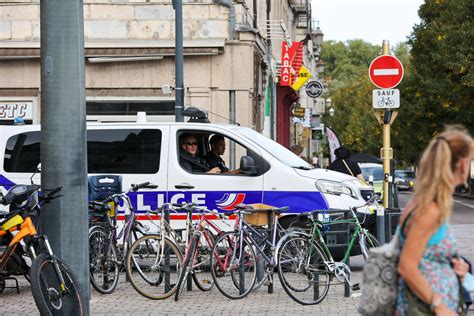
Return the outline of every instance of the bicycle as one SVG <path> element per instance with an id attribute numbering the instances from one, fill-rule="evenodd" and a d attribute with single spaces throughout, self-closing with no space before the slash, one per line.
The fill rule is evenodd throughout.
<path id="1" fill-rule="evenodd" d="M 148 214 L 161 217 L 156 225 L 154 220 L 152 222 L 157 228 L 157 233 L 144 236 L 133 243 L 130 248 L 126 262 L 126 268 L 128 279 L 135 290 L 142 295 L 148 298 L 157 300 L 164 299 L 173 295 L 176 291 L 183 255 L 186 251 L 188 244 L 188 239 L 181 237 L 177 230 L 173 229 L 166 218 L 169 214 L 169 211 L 186 211 L 186 222 L 185 235 L 188 237 L 192 235 L 192 214 L 197 208 L 196 204 L 188 203 L 177 204 L 175 203 L 165 203 L 158 210 L 148 211 Z M 210 290 L 213 284 L 209 282 L 210 278 L 203 273 L 204 277 L 198 277 L 198 273 L 193 273 L 193 280 L 197 287 L 202 290 Z M 217 231 L 218 227 L 209 221 L 211 227 Z"/>
<path id="2" fill-rule="evenodd" d="M 132 184 L 130 189 L 118 194 L 112 194 L 102 202 L 92 201 L 89 204 L 89 209 L 100 214 L 98 221 L 95 221 L 95 217 L 91 217 L 91 226 L 89 230 L 90 275 L 90 281 L 92 285 L 99 293 L 106 294 L 112 293 L 115 289 L 118 283 L 119 273 L 124 266 L 124 261 L 126 257 L 131 239 L 138 240 L 140 235 L 144 236 L 147 232 L 146 227 L 135 219 L 135 212 L 128 195 L 131 192 L 136 192 L 141 189 L 153 189 L 158 187 L 147 182 L 136 185 Z M 107 204 L 112 201 L 117 206 L 121 201 L 125 208 L 125 222 L 121 230 L 118 231 L 116 220 L 109 217 L 110 208 Z M 121 251 L 119 247 L 119 241 L 123 236 L 123 246 Z"/>
<path id="3" fill-rule="evenodd" d="M 86 304 L 81 294 L 80 286 L 74 273 L 63 260 L 55 256 L 46 235 L 38 234 L 35 222 L 40 215 L 41 205 L 60 196 L 54 195 L 62 189 L 59 187 L 46 194 L 39 195 L 40 185 L 30 184 L 32 185 L 13 185 L 0 200 L 1 205 L 10 205 L 10 212 L 2 212 L 0 216 L 4 218 L 0 223 L 0 237 L 5 236 L 9 239 L 9 244 L 0 259 L 0 277 L 5 279 L 5 274 L 10 272 L 4 270 L 8 263 L 19 259 L 26 252 L 32 260 L 31 269 L 26 265 L 21 267 L 22 273 L 30 281 L 32 293 L 37 306 L 41 314 L 72 313 L 82 316 L 85 312 Z"/>
<path id="4" fill-rule="evenodd" d="M 298 216 L 309 220 L 310 232 L 300 231 L 293 231 L 282 244 L 278 256 L 278 272 L 283 288 L 289 296 L 299 303 L 305 305 L 319 304 L 327 295 L 331 281 L 335 278 L 342 283 L 346 283 L 354 290 L 359 290 L 359 284 L 351 284 L 350 279 L 351 271 L 347 263 L 356 240 L 359 241 L 362 254 L 366 261 L 368 257 L 369 249 L 380 245 L 374 236 L 361 226 L 364 221 L 360 222 L 356 214 L 356 209 L 369 205 L 372 199 L 360 207 L 354 207 L 349 210 L 350 218 L 344 219 L 337 218 L 331 221 L 324 222 L 324 225 L 343 224 L 350 224 L 355 226 L 341 262 L 335 262 L 323 237 L 323 223 L 317 217 L 322 211 L 314 211 L 301 214 Z"/>
<path id="5" fill-rule="evenodd" d="M 210 214 L 218 216 L 222 219 L 227 218 L 226 216 L 215 211 L 208 210 L 206 207 L 202 207 L 192 204 L 188 204 L 188 207 L 191 208 L 193 213 L 198 212 L 199 219 L 195 224 L 188 245 L 177 283 L 177 289 L 175 295 L 175 301 L 179 300 L 183 293 L 186 281 L 189 275 L 191 274 L 196 285 L 203 291 L 208 291 L 213 287 L 214 283 L 210 274 L 211 249 L 213 249 L 215 242 L 215 235 L 206 227 L 211 226 L 220 236 L 224 234 L 215 224 L 206 217 L 206 214 Z M 201 281 L 202 274 L 204 277 Z"/>
<path id="6" fill-rule="evenodd" d="M 272 274 L 277 264 L 277 253 L 280 245 L 286 238 L 285 231 L 278 221 L 278 215 L 282 212 L 288 211 L 288 207 L 259 209 L 253 209 L 253 207 L 245 205 L 237 205 L 235 213 L 237 217 L 235 230 L 224 234 L 217 239 L 212 251 L 211 260 L 211 272 L 216 286 L 223 295 L 232 299 L 239 299 L 245 297 L 255 288 L 262 285 L 266 279 L 272 284 L 273 280 Z M 259 231 L 247 223 L 244 219 L 244 215 L 248 214 L 261 213 L 262 211 L 266 216 L 269 211 L 274 214 L 271 230 L 271 238 L 264 232 Z M 260 265 L 260 258 L 263 258 L 265 276 L 259 280 L 259 283 L 255 286 L 257 279 L 257 266 Z M 257 251 L 260 256 L 258 259 L 254 251 Z"/>

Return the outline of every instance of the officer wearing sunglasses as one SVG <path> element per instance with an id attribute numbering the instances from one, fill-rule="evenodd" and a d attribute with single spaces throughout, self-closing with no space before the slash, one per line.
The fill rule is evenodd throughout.
<path id="1" fill-rule="evenodd" d="M 189 172 L 194 173 L 208 173 L 217 174 L 221 172 L 221 169 L 218 167 L 210 168 L 204 159 L 201 159 L 197 154 L 198 148 L 197 137 L 192 134 L 185 134 L 182 139 L 180 155 L 180 163 L 183 169 Z"/>

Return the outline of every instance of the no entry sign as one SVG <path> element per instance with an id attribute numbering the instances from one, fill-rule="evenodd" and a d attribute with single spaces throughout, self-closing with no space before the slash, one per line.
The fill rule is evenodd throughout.
<path id="1" fill-rule="evenodd" d="M 398 85 L 401 81 L 403 77 L 403 67 L 400 61 L 396 57 L 389 55 L 383 55 L 374 59 L 370 65 L 369 70 L 369 77 L 373 84 L 382 89 L 389 89 L 393 88 Z"/>

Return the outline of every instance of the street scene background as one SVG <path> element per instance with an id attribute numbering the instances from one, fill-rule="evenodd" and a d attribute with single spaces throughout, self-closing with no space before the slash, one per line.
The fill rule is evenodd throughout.
<path id="1" fill-rule="evenodd" d="M 358 315 L 357 306 L 359 299 L 359 291 L 351 293 L 351 297 L 344 297 L 344 285 L 331 285 L 330 290 L 324 301 L 317 305 L 305 306 L 298 304 L 286 295 L 279 282 L 278 275 L 274 273 L 274 293 L 269 294 L 264 286 L 252 292 L 242 300 L 231 300 L 225 297 L 215 288 L 208 292 L 202 292 L 194 286 L 192 292 L 185 292 L 179 302 L 175 302 L 173 297 L 162 301 L 155 301 L 144 298 L 139 294 L 126 282 L 124 272 L 120 276 L 120 282 L 115 292 L 108 295 L 99 294 L 92 289 L 91 305 L 91 315 L 234 315 L 313 315 L 332 316 L 347 315 L 353 316 Z M 453 214 L 451 218 L 452 229 L 457 239 L 460 254 L 474 261 L 474 200 L 455 196 Z M 18 295 L 14 289 L 5 289 L 0 301 L 0 315 L 37 315 L 38 312 L 31 294 L 29 285 L 24 278 L 20 278 L 21 287 Z M 353 272 L 350 280 L 356 283 L 361 282 L 363 260 L 361 256 L 351 257 L 350 266 Z M 403 208 L 412 193 L 399 193 L 400 206 Z M 474 307 L 470 308 L 468 315 L 474 315 Z"/>

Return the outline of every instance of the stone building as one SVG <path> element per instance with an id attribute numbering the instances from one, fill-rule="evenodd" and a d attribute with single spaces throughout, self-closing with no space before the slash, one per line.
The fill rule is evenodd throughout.
<path id="1" fill-rule="evenodd" d="M 231 117 L 242 125 L 252 127 L 259 131 L 263 131 L 265 104 L 273 104 L 270 114 L 276 123 L 268 134 L 289 147 L 289 136 L 283 135 L 290 132 L 290 105 L 299 98 L 299 94 L 280 87 L 277 82 L 280 57 L 281 42 L 300 40 L 311 33 L 310 6 L 306 0 L 195 0 L 184 2 L 183 9 L 185 106 L 194 106 L 209 110 L 211 122 L 227 122 Z M 146 111 L 150 121 L 174 120 L 174 72 L 175 16 L 171 1 L 157 0 L 84 0 L 84 19 L 86 94 L 88 120 L 107 121 L 122 120 L 135 120 L 136 111 Z M 40 0 L 0 0 L 0 124 L 10 124 L 15 116 L 24 116 L 27 122 L 40 123 L 41 90 L 40 83 Z M 310 40 L 305 47 L 306 64 L 314 68 L 314 61 L 307 59 L 313 54 Z M 271 92 L 266 96 L 273 102 L 265 102 L 267 84 Z"/>

